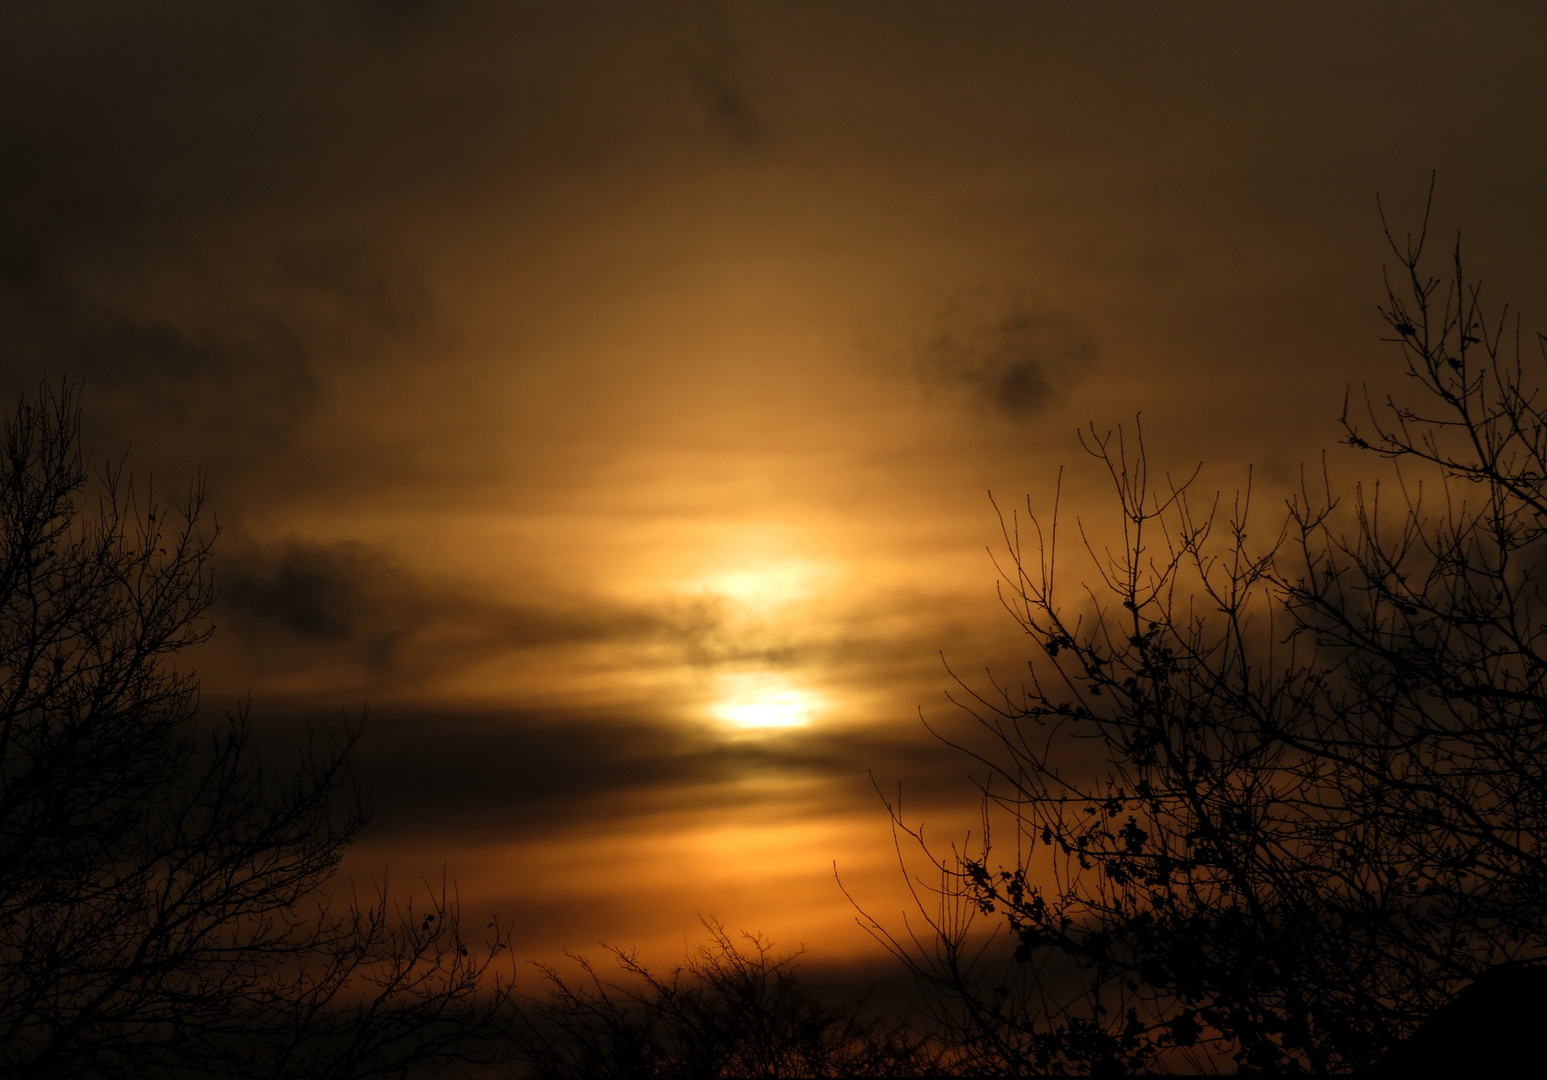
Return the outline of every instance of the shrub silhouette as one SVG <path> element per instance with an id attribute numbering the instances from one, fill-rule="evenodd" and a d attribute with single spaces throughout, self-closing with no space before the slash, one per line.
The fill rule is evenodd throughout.
<path id="1" fill-rule="evenodd" d="M 489 978 L 500 935 L 476 950 L 459 933 L 456 899 L 443 888 L 401 909 L 380 889 L 366 905 L 326 904 L 321 894 L 366 818 L 347 773 L 358 730 L 317 734 L 291 775 L 261 771 L 242 715 L 209 729 L 196 719 L 197 680 L 175 664 L 182 651 L 208 637 L 213 539 L 198 485 L 175 507 L 142 497 L 120 466 L 105 467 L 93 479 L 79 448 L 76 394 L 67 386 L 23 401 L 5 424 L 0 449 L 0 1072 L 16 1076 L 354 1077 L 401 1073 L 421 1063 L 491 1056 L 507 989 Z"/>
<path id="2" fill-rule="evenodd" d="M 711 938 L 679 966 L 660 977 L 641 964 L 634 953 L 610 949 L 624 983 L 602 978 L 589 961 L 571 956 L 583 970 L 580 980 L 567 979 L 552 967 L 540 967 L 551 988 L 547 998 L 524 998 L 518 1039 L 525 1076 L 533 1080 L 652 1078 L 675 1080 L 766 1077 L 797 1078 L 917 1076 L 932 1070 L 937 1062 L 926 1041 L 900 1021 L 867 1016 L 864 1002 L 827 1003 L 800 984 L 796 970 L 797 954 L 777 955 L 765 939 L 745 933 L 741 945 L 717 923 L 705 922 Z"/>
<path id="3" fill-rule="evenodd" d="M 1412 1036 L 1397 1045 L 1366 1075 L 1374 1077 L 1405 1077 L 1526 1074 L 1540 1070 L 1540 1021 L 1547 1004 L 1547 967 L 1500 966 L 1485 971 L 1427 1019 Z"/>
<path id="4" fill-rule="evenodd" d="M 1372 1064 L 1467 981 L 1496 965 L 1541 958 L 1547 911 L 1547 425 L 1539 355 L 1530 355 L 1501 312 L 1489 317 L 1455 250 L 1448 285 L 1423 271 L 1424 233 L 1399 244 L 1387 230 L 1402 270 L 1382 310 L 1404 362 L 1404 396 L 1371 397 L 1343 416 L 1347 444 L 1385 463 L 1384 480 L 1339 491 L 1327 477 L 1305 482 L 1281 516 L 1253 510 L 1249 490 L 1233 502 L 1195 498 L 1191 478 L 1156 477 L 1137 438 L 1089 431 L 1082 441 L 1113 481 L 1121 540 L 1108 549 L 1085 538 L 1089 575 L 1068 581 L 1056 515 L 1002 516 L 1008 557 L 1001 564 L 1003 600 L 1036 648 L 1024 685 L 959 686 L 978 733 L 953 743 L 987 772 L 982 846 L 935 854 L 918 932 L 870 927 L 920 978 L 959 1059 L 990 1071 L 1122 1071 L 1156 1068 L 1338 1071 Z"/>

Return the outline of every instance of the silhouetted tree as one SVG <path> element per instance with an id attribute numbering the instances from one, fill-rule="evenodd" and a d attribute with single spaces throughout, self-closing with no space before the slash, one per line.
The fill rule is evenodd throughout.
<path id="1" fill-rule="evenodd" d="M 380 889 L 364 904 L 327 903 L 322 892 L 366 818 L 347 773 L 358 730 L 316 736 L 293 774 L 266 773 L 259 768 L 244 716 L 211 728 L 197 720 L 197 679 L 175 665 L 180 652 L 208 637 L 213 529 L 205 520 L 199 486 L 172 508 L 140 495 L 119 466 L 92 475 L 79 447 L 79 412 L 69 386 L 22 403 L 5 424 L 0 451 L 0 1073 L 19 1076 L 152 1076 L 354 1077 L 400 1075 L 417 1066 L 490 1056 L 508 988 L 492 979 L 491 962 L 504 943 L 498 931 L 476 951 L 460 935 L 456 899 L 443 888 L 400 908 Z"/>
<path id="2" fill-rule="evenodd" d="M 1382 310 L 1404 357 L 1412 400 L 1393 395 L 1344 414 L 1347 443 L 1396 464 L 1385 480 L 1338 495 L 1324 475 L 1259 534 L 1246 494 L 1230 505 L 1192 499 L 1189 481 L 1153 481 L 1140 443 L 1090 431 L 1082 443 L 1108 469 L 1118 500 L 1123 542 L 1108 548 L 1083 540 L 1093 570 L 1071 602 L 1057 557 L 1057 517 L 1006 518 L 1002 598 L 1038 649 L 1024 685 L 962 690 L 986 740 L 956 743 L 987 769 L 982 847 L 934 855 L 933 897 L 919 892 L 926 923 L 899 933 L 870 924 L 932 992 L 936 1017 L 964 1060 L 986 1072 L 1125 1071 L 1161 1066 L 1323 1072 L 1370 1064 L 1468 980 L 1491 967 L 1540 959 L 1547 936 L 1547 660 L 1547 410 L 1540 393 L 1542 358 L 1528 356 L 1501 314 L 1490 322 L 1456 252 L 1449 285 L 1423 273 L 1423 235 L 1392 245 L 1403 269 Z"/>
<path id="3" fill-rule="evenodd" d="M 529 1080 L 720 1080 L 724 1078 L 811 1078 L 916 1076 L 930 1073 L 938 1061 L 928 1042 L 900 1021 L 867 1016 L 863 999 L 834 1004 L 815 995 L 799 983 L 795 967 L 798 954 L 776 955 L 767 941 L 749 934 L 741 946 L 717 923 L 707 922 L 711 937 L 684 964 L 659 977 L 632 953 L 611 949 L 624 983 L 603 979 L 586 959 L 572 956 L 584 972 L 580 982 L 567 980 L 554 968 L 541 968 L 552 989 L 547 998 L 523 1000 L 519 1040 Z"/>

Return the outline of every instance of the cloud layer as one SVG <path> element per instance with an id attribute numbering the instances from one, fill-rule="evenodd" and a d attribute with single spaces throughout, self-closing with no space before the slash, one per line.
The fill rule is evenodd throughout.
<path id="1" fill-rule="evenodd" d="M 1064 463 L 1063 514 L 1085 518 L 1098 553 L 1108 495 L 1070 436 L 1089 419 L 1103 429 L 1142 412 L 1156 462 L 1185 469 L 1206 458 L 1205 484 L 1286 483 L 1330 441 L 1346 386 L 1398 378 L 1379 341 L 1381 239 L 1372 201 L 1380 189 L 1400 232 L 1438 168 L 1441 229 L 1458 225 L 1496 295 L 1542 310 L 1547 144 L 1536 134 L 1547 97 L 1538 67 L 1547 18 L 1530 8 L 1304 4 L 1278 9 L 1206 4 L 1179 10 L 987 3 L 930 7 L 342 3 L 101 3 L 0 8 L 0 393 L 14 396 L 43 378 L 82 380 L 92 447 L 173 488 L 203 469 L 221 525 L 219 633 L 197 660 L 212 711 L 247 694 L 275 753 L 309 719 L 372 713 L 360 764 L 379 810 L 366 861 L 451 870 L 474 896 L 529 912 L 531 948 L 691 933 L 700 909 L 739 925 L 765 917 L 839 956 L 862 948 L 830 876 L 834 857 L 901 904 L 872 782 L 902 782 L 945 833 L 973 821 L 972 764 L 932 743 L 918 715 L 965 736 L 940 659 L 1013 682 L 1024 659 L 982 551 L 1002 540 L 991 503 L 1049 508 Z M 741 731 L 724 717 L 757 693 L 799 703 L 808 724 L 781 733 Z"/>

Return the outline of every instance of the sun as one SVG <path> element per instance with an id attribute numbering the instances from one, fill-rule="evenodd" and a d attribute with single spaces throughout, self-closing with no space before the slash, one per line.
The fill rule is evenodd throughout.
<path id="1" fill-rule="evenodd" d="M 721 694 L 713 709 L 714 714 L 726 724 L 739 729 L 770 729 L 802 727 L 809 723 L 812 702 L 808 696 L 781 679 L 765 676 L 738 675 L 725 679 Z"/>
<path id="2" fill-rule="evenodd" d="M 790 693 L 773 695 L 761 700 L 736 703 L 722 706 L 719 711 L 721 717 L 736 726 L 746 728 L 771 728 L 804 726 L 808 721 L 805 703 L 800 694 Z"/>

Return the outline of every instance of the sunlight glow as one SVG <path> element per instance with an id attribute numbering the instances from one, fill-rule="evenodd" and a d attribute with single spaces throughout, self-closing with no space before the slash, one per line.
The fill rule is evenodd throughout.
<path id="1" fill-rule="evenodd" d="M 807 721 L 804 703 L 796 693 L 786 693 L 766 700 L 724 707 L 720 713 L 726 720 L 743 727 L 787 727 L 804 725 Z"/>
<path id="2" fill-rule="evenodd" d="M 754 568 L 731 569 L 705 576 L 696 582 L 696 590 L 724 597 L 737 604 L 760 608 L 806 599 L 812 595 L 820 568 L 812 562 L 792 559 L 762 564 Z"/>
<path id="3" fill-rule="evenodd" d="M 714 707 L 714 714 L 732 726 L 743 729 L 763 729 L 799 727 L 808 724 L 811 703 L 806 695 L 794 689 L 782 680 L 765 677 L 740 676 L 733 679 L 729 691 Z"/>

